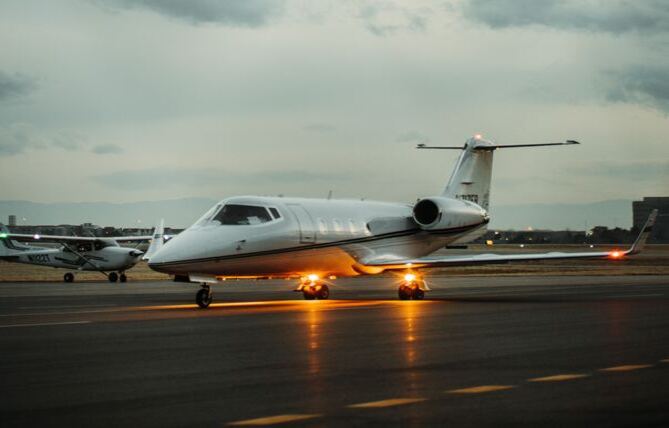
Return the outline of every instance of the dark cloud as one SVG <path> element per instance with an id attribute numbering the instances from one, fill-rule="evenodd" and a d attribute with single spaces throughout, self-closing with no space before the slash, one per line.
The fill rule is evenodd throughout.
<path id="1" fill-rule="evenodd" d="M 24 123 L 16 123 L 4 127 L 0 127 L 0 156 L 8 156 L 20 154 L 29 151 L 52 149 L 59 149 L 71 152 L 85 150 L 88 145 L 88 139 L 85 135 L 73 130 L 65 129 L 49 132 L 42 131 L 30 124 Z M 94 148 L 94 152 L 98 153 Z"/>
<path id="2" fill-rule="evenodd" d="M 47 147 L 47 142 L 35 131 L 33 127 L 27 124 L 19 123 L 0 128 L 0 156 L 8 156 L 20 154 L 31 149 L 42 149 Z"/>
<path id="3" fill-rule="evenodd" d="M 123 152 L 123 149 L 119 146 L 115 144 L 101 144 L 93 147 L 92 152 L 96 154 L 104 155 L 109 154 L 119 154 Z"/>
<path id="4" fill-rule="evenodd" d="M 283 8 L 284 0 L 244 0 L 240 1 L 228 0 L 93 0 L 98 3 L 115 9 L 124 8 L 128 9 L 137 8 L 148 9 L 161 14 L 195 24 L 204 23 L 214 23 L 233 26 L 258 27 L 267 23 L 269 19 L 279 14 Z"/>
<path id="5" fill-rule="evenodd" d="M 608 99 L 615 102 L 620 102 L 635 103 L 650 106 L 662 110 L 669 115 L 669 113 L 669 67 L 638 67 L 619 72 L 608 73 L 611 78 L 611 87 L 608 93 Z"/>
<path id="6" fill-rule="evenodd" d="M 77 151 L 81 150 L 86 143 L 86 137 L 79 133 L 74 131 L 66 130 L 62 130 L 55 133 L 55 134 L 51 139 L 51 144 L 55 147 L 60 148 L 67 151 Z"/>
<path id="7" fill-rule="evenodd" d="M 463 6 L 463 14 L 467 19 L 483 23 L 494 28 L 519 27 L 537 25 L 562 29 L 571 29 L 613 33 L 637 32 L 644 33 L 669 32 L 669 2 L 662 0 L 596 0 L 592 1 L 568 0 L 469 0 Z"/>
<path id="8" fill-rule="evenodd" d="M 336 131 L 336 127 L 330 124 L 324 123 L 314 123 L 316 124 L 311 124 L 304 127 L 305 132 L 306 131 L 320 133 L 330 133 Z"/>
<path id="9" fill-rule="evenodd" d="M 35 79 L 20 73 L 15 73 L 11 74 L 0 70 L 0 101 L 7 99 L 23 96 L 33 91 L 36 86 Z"/>
<path id="10" fill-rule="evenodd" d="M 404 143 L 426 144 L 430 142 L 429 137 L 417 131 L 408 131 L 398 136 L 396 139 L 397 142 Z"/>
<path id="11" fill-rule="evenodd" d="M 325 183 L 340 182 L 349 179 L 349 175 L 322 172 L 298 171 L 268 171 L 253 173 L 228 172 L 215 169 L 159 169 L 121 171 L 90 177 L 95 181 L 104 186 L 120 190 L 143 190 L 163 187 L 167 184 L 183 188 L 199 188 L 227 183 L 233 186 L 246 185 L 273 185 L 278 184 L 283 185 L 320 182 Z"/>
<path id="12" fill-rule="evenodd" d="M 384 37 L 404 30 L 415 31 L 424 31 L 427 26 L 427 22 L 428 10 L 416 10 L 401 6 L 393 2 L 368 2 L 363 5 L 360 10 L 359 16 L 363 21 L 366 29 L 376 36 Z"/>

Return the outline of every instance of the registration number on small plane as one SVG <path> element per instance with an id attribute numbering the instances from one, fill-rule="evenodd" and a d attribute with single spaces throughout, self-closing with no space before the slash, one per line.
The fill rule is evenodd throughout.
<path id="1" fill-rule="evenodd" d="M 37 263 L 45 263 L 45 264 L 50 262 L 50 259 L 48 254 L 38 254 L 34 255 L 28 255 L 28 259 L 32 262 Z"/>

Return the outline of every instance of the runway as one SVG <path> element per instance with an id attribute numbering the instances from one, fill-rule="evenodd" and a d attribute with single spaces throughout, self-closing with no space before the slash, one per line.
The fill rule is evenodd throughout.
<path id="1" fill-rule="evenodd" d="M 329 301 L 303 301 L 300 294 L 289 292 L 295 284 L 287 281 L 231 281 L 215 288 L 215 303 L 207 310 L 196 309 L 193 301 L 197 286 L 163 281 L 119 283 L 0 283 L 0 374 L 3 392 L 0 407 L 1 426 L 124 425 L 158 426 L 345 425 L 459 426 L 511 424 L 533 426 L 668 425 L 667 395 L 669 391 L 669 276 L 527 276 L 438 276 L 429 281 L 433 290 L 425 301 L 398 301 L 392 276 L 337 280 Z"/>

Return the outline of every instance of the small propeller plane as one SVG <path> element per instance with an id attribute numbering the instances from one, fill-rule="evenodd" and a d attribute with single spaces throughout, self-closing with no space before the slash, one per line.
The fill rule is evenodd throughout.
<path id="1" fill-rule="evenodd" d="M 71 283 L 75 278 L 73 271 L 97 271 L 105 275 L 110 282 L 127 282 L 126 272 L 142 259 L 146 260 L 163 246 L 163 220 L 155 228 L 152 236 L 98 237 L 63 236 L 19 234 L 11 233 L 3 226 L 0 235 L 0 259 L 9 262 L 39 265 L 71 270 L 63 275 L 64 282 Z M 120 243 L 138 243 L 151 240 L 149 248 L 146 253 L 134 248 L 120 246 Z M 60 248 L 51 248 L 22 244 L 22 242 L 39 243 L 53 243 L 60 244 Z"/>
<path id="2" fill-rule="evenodd" d="M 195 223 L 170 241 L 150 258 L 149 265 L 153 270 L 174 275 L 175 281 L 201 283 L 201 288 L 196 295 L 196 303 L 202 308 L 208 307 L 212 300 L 211 285 L 229 278 L 294 278 L 298 280 L 296 291 L 302 292 L 305 299 L 327 299 L 330 294 L 328 283 L 337 277 L 380 274 L 385 271 L 400 271 L 402 280 L 397 293 L 401 300 L 422 299 L 429 288 L 422 275 L 424 269 L 441 267 L 501 263 L 532 260 L 590 258 L 619 259 L 639 252 L 647 239 L 658 212 L 653 212 L 635 243 L 627 251 L 587 252 L 556 252 L 536 254 L 487 254 L 428 257 L 448 244 L 468 242 L 484 234 L 490 219 L 488 214 L 493 154 L 498 149 L 580 144 L 572 139 L 559 143 L 499 145 L 476 134 L 461 146 L 434 146 L 418 145 L 418 149 L 453 149 L 461 152 L 447 185 L 441 194 L 420 199 L 414 204 L 347 200 L 244 196 L 225 199 L 213 207 Z"/>

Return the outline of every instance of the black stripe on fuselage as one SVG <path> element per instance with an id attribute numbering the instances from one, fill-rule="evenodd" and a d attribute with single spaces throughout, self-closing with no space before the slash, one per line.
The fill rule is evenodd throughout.
<path id="1" fill-rule="evenodd" d="M 451 235 L 473 230 L 488 223 L 488 220 L 475 225 L 429 231 L 418 228 L 414 228 L 396 232 L 392 232 L 375 236 L 359 238 L 315 244 L 261 251 L 250 253 L 227 255 L 160 263 L 151 263 L 149 260 L 149 265 L 157 267 L 165 267 L 205 262 L 227 260 L 269 255 L 301 251 L 331 247 L 336 247 L 351 244 L 377 241 L 399 237 L 414 235 L 420 232 L 425 232 L 429 234 L 442 235 Z"/>

